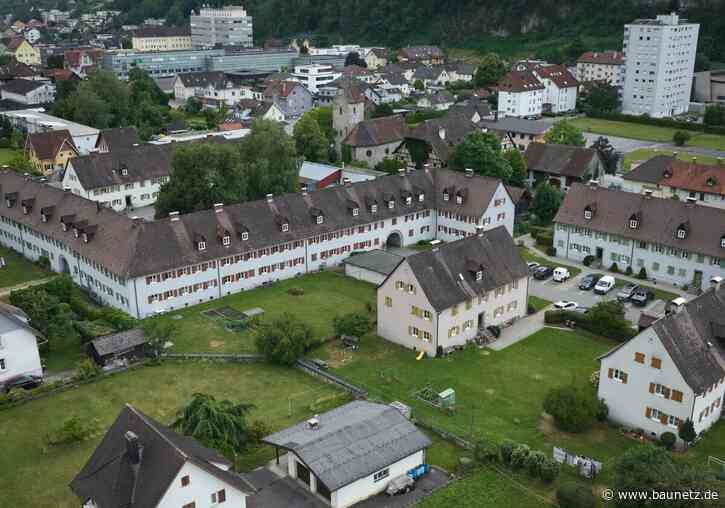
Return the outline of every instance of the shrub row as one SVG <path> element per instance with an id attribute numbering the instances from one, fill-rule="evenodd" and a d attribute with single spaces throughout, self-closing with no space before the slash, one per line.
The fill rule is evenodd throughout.
<path id="1" fill-rule="evenodd" d="M 550 310 L 545 312 L 545 323 L 550 324 L 562 324 L 570 321 L 575 323 L 578 327 L 595 334 L 620 340 L 627 340 L 633 337 L 637 334 L 637 330 L 631 327 L 625 328 L 618 326 L 610 326 L 609 323 L 604 323 L 597 319 L 593 319 L 587 314 L 583 314 L 574 311 L 558 310 Z"/>
<path id="2" fill-rule="evenodd" d="M 507 440 L 498 445 L 486 439 L 481 439 L 476 443 L 474 451 L 475 458 L 480 462 L 495 462 L 500 461 L 515 470 L 526 470 L 531 476 L 540 478 L 547 483 L 551 483 L 558 477 L 560 470 L 559 463 L 548 457 L 543 452 L 536 450 L 532 451 L 528 445 Z"/>
<path id="3" fill-rule="evenodd" d="M 679 129 L 702 132 L 720 135 L 725 135 L 725 127 L 721 126 L 707 126 L 703 124 L 678 121 L 670 118 L 653 118 L 647 115 L 638 116 L 634 115 L 630 115 L 614 112 L 591 112 L 587 116 L 594 118 L 640 124 Z"/>
<path id="4" fill-rule="evenodd" d="M 64 382 L 60 381 L 55 381 L 57 382 L 46 383 L 34 389 L 27 390 L 20 388 L 11 390 L 6 394 L 0 394 L 0 409 L 4 408 L 22 400 L 35 397 L 42 394 L 50 392 L 64 385 Z"/>

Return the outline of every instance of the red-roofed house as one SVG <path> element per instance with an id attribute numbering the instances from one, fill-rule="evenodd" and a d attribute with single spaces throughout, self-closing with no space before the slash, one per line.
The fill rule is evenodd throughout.
<path id="1" fill-rule="evenodd" d="M 576 107 L 577 94 L 579 83 L 564 65 L 550 65 L 536 68 L 533 72 L 545 86 L 543 111 L 550 113 L 558 113 L 574 111 Z"/>
<path id="2" fill-rule="evenodd" d="M 530 117 L 537 117 L 541 116 L 546 92 L 546 87 L 536 76 L 532 71 L 510 71 L 498 85 L 499 96 L 498 97 L 498 108 L 499 116 Z"/>
<path id="3" fill-rule="evenodd" d="M 80 76 L 85 76 L 89 71 L 94 70 L 100 65 L 102 57 L 105 51 L 104 49 L 87 47 L 88 48 L 78 48 L 65 51 L 64 58 L 65 66 L 72 70 Z"/>

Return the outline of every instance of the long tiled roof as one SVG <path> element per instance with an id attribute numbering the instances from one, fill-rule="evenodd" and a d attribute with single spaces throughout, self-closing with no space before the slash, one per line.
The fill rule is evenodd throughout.
<path id="1" fill-rule="evenodd" d="M 331 492 L 372 474 L 430 446 L 431 440 L 404 417 L 400 411 L 391 406 L 363 401 L 355 401 L 318 416 L 319 426 L 315 429 L 310 428 L 305 421 L 264 438 L 263 442 L 293 451 L 324 484 Z"/>
<path id="2" fill-rule="evenodd" d="M 85 190 L 147 180 L 155 177 L 168 176 L 171 172 L 172 145 L 164 145 L 145 144 L 128 148 L 117 148 L 107 153 L 94 153 L 74 158 L 71 164 L 81 184 Z"/>
<path id="3" fill-rule="evenodd" d="M 588 228 L 597 231 L 621 236 L 639 241 L 656 244 L 711 256 L 718 258 L 725 257 L 725 249 L 721 245 L 721 239 L 725 233 L 725 209 L 686 203 L 670 199 L 650 197 L 640 194 L 575 183 L 569 190 L 553 222 Z M 685 238 L 677 238 L 678 229 L 685 229 Z M 638 227 L 633 230 L 630 226 L 630 219 L 636 219 Z M 592 219 L 585 219 L 586 208 L 592 211 Z"/>
<path id="4" fill-rule="evenodd" d="M 526 159 L 528 168 L 533 171 L 549 173 L 550 174 L 581 178 L 590 166 L 593 160 L 599 156 L 595 149 L 574 146 L 543 143 L 530 143 L 527 147 L 524 155 Z"/>
<path id="5" fill-rule="evenodd" d="M 233 86 L 241 86 L 243 79 L 232 74 L 228 74 L 222 71 L 201 71 L 199 72 L 180 73 L 177 76 L 185 87 L 193 87 L 206 88 L 210 86 L 216 89 L 225 89 L 228 83 Z"/>
<path id="6" fill-rule="evenodd" d="M 681 161 L 673 157 L 661 155 L 653 157 L 624 175 L 625 180 L 663 185 L 684 190 L 725 195 L 725 165 L 712 165 L 698 164 L 686 161 Z"/>
<path id="7" fill-rule="evenodd" d="M 528 274 L 527 266 L 521 257 L 515 244 L 505 227 L 501 226 L 492 230 L 439 246 L 439 248 L 409 256 L 406 260 L 430 303 L 436 311 L 441 311 L 524 277 Z M 476 280 L 477 271 L 482 271 L 482 280 Z"/>
<path id="8" fill-rule="evenodd" d="M 586 52 L 581 55 L 577 61 L 579 63 L 586 63 L 606 65 L 624 65 L 624 54 L 617 51 L 606 51 L 604 52 Z"/>
<path id="9" fill-rule="evenodd" d="M 186 462 L 191 462 L 226 484 L 246 493 L 251 492 L 251 486 L 237 474 L 220 468 L 217 463 L 229 467 L 231 463 L 214 450 L 204 447 L 192 438 L 180 435 L 127 404 L 123 409 L 88 461 L 70 484 L 71 490 L 83 501 L 92 500 L 100 507 L 149 508 L 156 507 Z M 141 453 L 139 463 L 135 466 L 127 451 L 126 438 L 128 431 L 136 436 Z"/>
<path id="10" fill-rule="evenodd" d="M 345 140 L 344 143 L 353 147 L 367 147 L 403 141 L 406 131 L 406 126 L 402 116 L 398 115 L 383 117 L 362 121 L 356 125 Z"/>
<path id="11" fill-rule="evenodd" d="M 0 172 L 0 190 L 14 199 L 14 206 L 0 205 L 0 214 L 64 243 L 82 255 L 99 263 L 117 275 L 136 277 L 212 260 L 231 255 L 307 238 L 427 209 L 437 209 L 468 216 L 482 216 L 501 182 L 497 179 L 479 176 L 467 177 L 464 173 L 446 170 L 431 170 L 383 177 L 346 186 L 327 188 L 306 194 L 292 193 L 274 197 L 271 201 L 261 200 L 225 206 L 218 210 L 208 210 L 182 215 L 177 220 L 165 219 L 152 222 L 134 221 L 126 216 L 68 192 L 33 181 L 11 171 Z M 81 223 L 79 228 L 94 226 L 89 243 L 73 236 L 72 227 L 63 232 L 60 222 L 61 217 L 72 223 Z M 462 204 L 442 199 L 443 189 L 466 194 Z M 206 238 L 208 248 L 199 252 L 193 239 L 200 236 Z M 325 223 L 317 225 L 312 214 L 313 210 L 322 210 Z M 280 216 L 288 219 L 289 231 L 282 233 L 278 220 Z M 21 205 L 23 200 L 34 200 L 29 214 L 24 214 Z M 404 198 L 411 194 L 416 197 L 423 193 L 424 200 L 413 199 L 411 205 L 404 205 Z M 231 235 L 231 245 L 226 247 L 221 244 L 224 231 Z M 41 221 L 41 210 L 50 208 L 48 222 Z M 359 204 L 359 214 L 353 217 L 351 203 Z M 376 213 L 372 213 L 369 206 L 372 202 L 378 204 Z M 395 208 L 389 209 L 386 202 L 395 199 Z M 241 232 L 249 232 L 248 240 L 241 240 Z"/>

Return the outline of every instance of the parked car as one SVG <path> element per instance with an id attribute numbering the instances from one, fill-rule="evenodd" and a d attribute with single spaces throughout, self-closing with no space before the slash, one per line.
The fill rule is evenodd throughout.
<path id="1" fill-rule="evenodd" d="M 323 360 L 316 358 L 312 358 L 314 359 L 310 359 L 310 361 L 313 365 L 319 369 L 324 370 L 328 369 L 328 363 Z"/>
<path id="2" fill-rule="evenodd" d="M 594 288 L 594 293 L 602 295 L 609 293 L 615 286 L 615 280 L 613 276 L 605 275 L 597 282 Z"/>
<path id="3" fill-rule="evenodd" d="M 414 489 L 414 480 L 408 474 L 404 474 L 396 477 L 391 480 L 387 487 L 386 492 L 389 496 L 393 496 L 408 493 Z"/>
<path id="4" fill-rule="evenodd" d="M 550 277 L 553 273 L 553 268 L 546 266 L 538 266 L 533 273 L 534 279 L 540 280 L 544 280 Z"/>
<path id="5" fill-rule="evenodd" d="M 553 272 L 553 280 L 557 282 L 563 282 L 569 279 L 571 275 L 568 269 L 563 267 L 556 267 Z"/>
<path id="6" fill-rule="evenodd" d="M 579 289 L 587 291 L 593 289 L 597 283 L 602 277 L 604 275 L 597 273 L 591 273 L 582 278 L 579 284 Z"/>
<path id="7" fill-rule="evenodd" d="M 563 301 L 558 301 L 554 303 L 554 308 L 558 310 L 568 310 L 572 311 L 577 309 L 579 305 L 575 302 L 562 300 Z"/>
<path id="8" fill-rule="evenodd" d="M 527 265 L 529 273 L 531 273 L 535 271 L 540 265 L 538 262 L 527 262 Z"/>
<path id="9" fill-rule="evenodd" d="M 630 282 L 626 284 L 618 292 L 616 296 L 618 300 L 622 301 L 626 301 L 630 299 L 636 290 L 639 289 L 639 285 Z"/>
<path id="10" fill-rule="evenodd" d="M 633 304 L 641 307 L 646 305 L 650 300 L 654 299 L 654 292 L 640 286 L 631 294 L 630 300 Z"/>
<path id="11" fill-rule="evenodd" d="M 17 388 L 22 388 L 28 390 L 39 386 L 43 383 L 43 378 L 39 376 L 25 374 L 10 378 L 4 382 L 0 388 L 0 393 L 7 393 L 11 390 Z"/>

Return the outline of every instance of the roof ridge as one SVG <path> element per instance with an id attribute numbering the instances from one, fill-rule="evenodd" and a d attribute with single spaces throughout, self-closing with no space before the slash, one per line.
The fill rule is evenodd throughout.
<path id="1" fill-rule="evenodd" d="M 135 407 L 128 403 L 124 405 L 134 414 L 139 417 L 142 421 L 165 441 L 169 445 L 182 457 L 187 460 L 190 458 L 188 454 L 182 450 L 174 443 L 163 434 L 153 422 L 155 421 L 138 410 Z"/>

